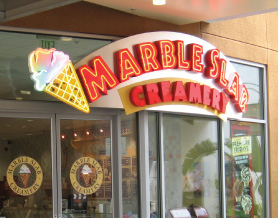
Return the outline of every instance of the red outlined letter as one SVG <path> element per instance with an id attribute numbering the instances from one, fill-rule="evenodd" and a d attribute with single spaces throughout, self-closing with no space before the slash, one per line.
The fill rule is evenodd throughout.
<path id="1" fill-rule="evenodd" d="M 236 102 L 237 104 L 239 100 L 239 76 L 236 72 L 234 73 L 229 77 L 232 79 L 229 79 L 228 89 L 225 89 L 225 90 L 230 97 L 232 101 Z"/>
<path id="2" fill-rule="evenodd" d="M 217 49 L 212 49 L 206 53 L 206 57 L 207 67 L 205 69 L 205 75 L 206 77 L 215 79 L 219 77 L 219 68 L 218 63 L 220 56 L 220 51 Z"/>
<path id="3" fill-rule="evenodd" d="M 144 96 L 142 99 L 143 93 L 144 95 L 143 86 L 141 85 L 139 86 L 133 87 L 130 92 L 129 97 L 132 104 L 138 107 L 143 107 L 147 104 L 146 103 Z"/>
<path id="4" fill-rule="evenodd" d="M 176 67 L 177 63 L 177 59 L 175 55 L 175 46 L 173 42 L 169 40 L 160 40 L 162 41 L 157 41 L 156 44 L 158 48 L 159 57 L 160 61 L 161 64 L 163 69 L 173 69 Z"/>
<path id="5" fill-rule="evenodd" d="M 190 70 L 201 73 L 202 71 L 203 73 L 204 65 L 202 63 L 203 46 L 196 44 L 193 43 L 188 45 L 188 60 L 192 61 L 191 62 L 191 68 Z"/>
<path id="6" fill-rule="evenodd" d="M 225 59 L 219 59 L 219 60 L 220 76 L 215 80 L 216 84 L 222 88 L 227 88 L 228 84 L 228 81 L 225 76 L 226 74 L 226 65 L 227 63 Z"/>
<path id="7" fill-rule="evenodd" d="M 191 61 L 187 60 L 185 60 L 185 49 L 184 42 L 179 40 L 177 40 L 176 42 L 175 40 L 176 48 L 176 55 L 178 60 L 177 67 L 179 69 L 190 70 L 191 66 Z"/>
<path id="8" fill-rule="evenodd" d="M 115 87 L 119 84 L 119 82 L 116 77 L 108 66 L 104 61 L 101 56 L 98 56 L 91 61 L 91 65 L 93 66 L 93 69 L 88 66 L 89 65 L 84 65 L 78 69 L 81 79 L 82 82 L 86 88 L 86 91 L 89 99 L 88 100 L 89 102 L 93 102 L 99 98 L 101 96 L 100 91 L 104 94 L 106 95 L 107 93 L 107 88 L 111 89 Z"/>
<path id="9" fill-rule="evenodd" d="M 247 110 L 247 106 L 249 99 L 249 94 L 247 89 L 245 85 L 243 85 L 241 90 L 240 101 L 239 99 L 239 104 L 236 104 L 236 109 L 240 112 L 241 112 L 245 113 Z"/>
<path id="10" fill-rule="evenodd" d="M 141 64 L 144 71 L 145 72 L 149 72 L 153 71 L 160 70 L 162 69 L 157 58 L 158 53 L 155 44 L 150 42 L 146 42 L 146 43 L 137 44 L 135 47 L 137 51 L 139 58 Z"/>
<path id="11" fill-rule="evenodd" d="M 120 82 L 123 82 L 129 80 L 130 77 L 133 76 L 138 76 L 144 73 L 137 61 L 131 53 L 127 48 L 126 48 L 117 52 L 116 55 L 118 61 L 117 64 Z"/>

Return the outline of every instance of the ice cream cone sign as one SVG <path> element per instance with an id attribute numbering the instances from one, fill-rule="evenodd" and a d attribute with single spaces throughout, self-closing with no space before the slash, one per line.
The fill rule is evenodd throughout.
<path id="1" fill-rule="evenodd" d="M 21 167 L 19 172 L 22 183 L 25 189 L 26 188 L 28 187 L 29 180 L 31 173 L 30 169 L 26 166 L 28 165 L 23 164 Z"/>
<path id="2" fill-rule="evenodd" d="M 86 113 L 89 113 L 90 109 L 85 95 L 77 74 L 69 57 L 69 56 L 61 51 L 56 51 L 56 48 L 46 49 L 38 48 L 30 54 L 28 59 L 29 69 L 31 73 L 31 79 L 35 82 L 34 86 L 37 91 L 43 91 L 64 102 Z"/>
<path id="3" fill-rule="evenodd" d="M 85 164 L 82 169 L 82 170 L 81 174 L 84 181 L 86 187 L 88 187 L 90 185 L 92 172 L 89 166 Z"/>

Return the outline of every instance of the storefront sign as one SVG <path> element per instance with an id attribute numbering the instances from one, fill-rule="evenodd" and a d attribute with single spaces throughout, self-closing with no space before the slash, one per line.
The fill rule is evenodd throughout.
<path id="1" fill-rule="evenodd" d="M 31 158 L 26 156 L 22 156 L 15 159 L 11 162 L 8 168 L 7 173 L 7 181 L 9 186 L 13 192 L 19 195 L 26 196 L 28 196 L 34 194 L 40 187 L 42 183 L 43 177 L 43 173 L 41 168 L 37 161 Z"/>
<path id="2" fill-rule="evenodd" d="M 233 109 L 229 109 L 228 113 L 240 114 L 246 112 L 249 98 L 248 90 L 225 56 L 217 49 L 202 39 L 184 34 L 165 32 L 156 32 L 138 35 L 117 41 L 91 54 L 76 64 L 76 69 L 89 103 L 94 103 L 98 100 L 100 104 L 104 102 L 99 100 L 102 95 L 108 95 L 108 91 L 119 90 L 123 104 L 119 107 L 124 107 L 127 113 L 131 113 L 148 108 L 164 105 L 183 104 L 188 103 L 200 106 L 204 109 L 214 113 L 221 117 L 221 114 L 227 114 L 227 106 L 230 101 L 233 105 Z M 65 92 L 60 84 L 67 81 L 61 79 L 57 83 L 57 79 L 50 88 L 49 95 L 52 92 L 63 94 L 56 94 L 60 101 L 64 99 Z M 39 61 L 35 51 L 35 55 L 30 54 L 29 59 L 30 71 L 35 74 L 31 77 L 36 81 L 36 78 L 41 78 L 41 75 L 37 75 L 38 69 L 33 70 Z M 111 108 L 117 104 L 114 93 L 103 101 L 107 102 L 101 107 L 106 107 L 108 100 Z M 44 76 L 44 83 L 47 88 L 53 76 Z M 51 69 L 55 69 L 55 58 L 51 58 L 50 66 Z M 60 66 L 64 66 L 62 62 L 69 60 L 62 57 Z M 70 100 L 66 98 L 68 102 L 77 101 L 79 95 L 76 95 L 77 99 Z M 125 104 L 128 100 L 131 107 Z M 80 102 L 84 102 L 83 98 Z"/>
<path id="3" fill-rule="evenodd" d="M 85 195 L 93 194 L 94 193 L 101 187 L 103 179 L 103 172 L 102 168 L 99 163 L 95 159 L 88 157 L 82 157 L 75 161 L 71 168 L 70 175 L 70 177 L 71 183 L 74 189 L 79 193 Z"/>
<path id="4" fill-rule="evenodd" d="M 43 91 L 64 102 L 86 113 L 89 113 L 89 106 L 76 72 L 68 55 L 64 54 L 64 53 L 53 48 L 48 50 L 46 49 L 39 48 L 32 52 L 29 56 L 28 62 L 32 80 L 35 82 L 35 86 L 34 86 L 37 91 Z"/>

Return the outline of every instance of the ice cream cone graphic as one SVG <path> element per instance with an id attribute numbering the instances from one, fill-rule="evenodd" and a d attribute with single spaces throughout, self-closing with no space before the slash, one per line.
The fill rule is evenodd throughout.
<path id="1" fill-rule="evenodd" d="M 20 176 L 22 183 L 25 189 L 26 188 L 28 187 L 29 180 L 31 173 L 30 169 L 29 169 L 25 164 L 21 166 L 19 174 L 20 174 Z"/>
<path id="2" fill-rule="evenodd" d="M 89 166 L 88 165 L 84 165 L 82 169 L 82 170 L 81 174 L 84 181 L 86 187 L 88 187 L 90 185 L 92 172 Z"/>
<path id="3" fill-rule="evenodd" d="M 86 113 L 89 113 L 90 109 L 85 95 L 77 74 L 69 57 L 69 56 L 60 51 L 55 51 L 57 50 L 53 48 L 47 49 L 38 48 L 29 55 L 29 69 L 32 75 L 31 76 L 35 83 L 35 89 L 39 91 L 43 91 L 68 104 Z"/>

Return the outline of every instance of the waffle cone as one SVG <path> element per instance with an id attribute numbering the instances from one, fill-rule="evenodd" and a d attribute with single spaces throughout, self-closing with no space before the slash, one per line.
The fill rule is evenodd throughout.
<path id="1" fill-rule="evenodd" d="M 45 92 L 74 107 L 87 113 L 89 113 L 89 106 L 85 95 L 79 81 L 78 77 L 74 68 L 72 64 L 72 62 L 69 62 L 57 76 L 48 84 L 44 90 Z"/>
<path id="2" fill-rule="evenodd" d="M 91 175 L 89 174 L 82 174 L 83 179 L 85 183 L 85 186 L 89 186 L 91 178 Z"/>
<path id="3" fill-rule="evenodd" d="M 30 176 L 30 173 L 22 173 L 21 175 L 20 173 L 21 180 L 23 184 L 23 185 L 25 189 L 28 185 L 29 180 Z"/>

